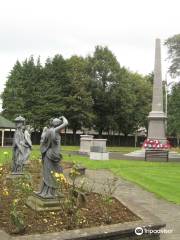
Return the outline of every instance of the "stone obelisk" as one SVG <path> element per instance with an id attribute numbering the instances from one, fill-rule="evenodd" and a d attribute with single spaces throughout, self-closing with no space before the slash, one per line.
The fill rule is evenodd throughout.
<path id="1" fill-rule="evenodd" d="M 162 82 L 161 63 L 161 50 L 160 39 L 156 39 L 155 50 L 155 59 L 154 72 L 153 91 L 152 107 L 152 111 L 149 114 L 148 118 L 149 122 L 148 133 L 148 138 L 150 139 L 159 140 L 161 143 L 165 143 L 166 141 L 165 126 L 166 116 L 163 109 L 163 93 Z"/>

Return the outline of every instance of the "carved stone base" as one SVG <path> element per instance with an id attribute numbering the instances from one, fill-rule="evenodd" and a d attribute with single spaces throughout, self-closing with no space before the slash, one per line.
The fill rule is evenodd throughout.
<path id="1" fill-rule="evenodd" d="M 58 199 L 56 198 L 57 199 L 47 198 L 43 198 L 34 193 L 35 194 L 29 197 L 28 198 L 26 202 L 26 205 L 32 209 L 36 211 L 53 211 L 61 209 L 61 207 Z"/>
<path id="2" fill-rule="evenodd" d="M 109 160 L 109 152 L 90 152 L 90 159 L 93 160 Z"/>

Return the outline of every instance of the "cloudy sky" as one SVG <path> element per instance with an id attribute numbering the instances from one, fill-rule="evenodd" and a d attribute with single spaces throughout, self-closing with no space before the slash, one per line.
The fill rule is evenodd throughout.
<path id="1" fill-rule="evenodd" d="M 115 54 L 120 64 L 125 66 L 132 70 L 143 74 L 147 74 L 153 70 L 154 60 L 154 46 L 155 38 L 161 38 L 162 42 L 167 38 L 180 33 L 180 22 L 179 18 L 180 0 L 79 0 L 0 0 L 0 92 L 2 92 L 6 79 L 16 60 L 22 61 L 27 57 L 33 54 L 35 58 L 40 55 L 43 62 L 47 57 L 52 57 L 56 54 L 61 54 L 66 58 L 74 54 L 85 56 L 92 53 L 96 45 L 108 46 L 111 51 Z M 166 50 L 162 45 L 162 57 L 163 77 L 167 71 L 168 63 L 164 61 L 167 57 Z"/>

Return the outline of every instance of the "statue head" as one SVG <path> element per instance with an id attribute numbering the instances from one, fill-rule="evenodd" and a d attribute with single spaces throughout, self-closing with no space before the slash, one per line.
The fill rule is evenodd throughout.
<path id="1" fill-rule="evenodd" d="M 62 124 L 62 120 L 58 118 L 54 118 L 52 121 L 52 126 L 55 127 L 60 126 Z"/>
<path id="2" fill-rule="evenodd" d="M 25 118 L 21 117 L 23 116 L 19 116 L 17 117 L 16 117 L 14 121 L 15 121 L 16 127 L 18 128 L 22 127 L 25 123 Z"/>

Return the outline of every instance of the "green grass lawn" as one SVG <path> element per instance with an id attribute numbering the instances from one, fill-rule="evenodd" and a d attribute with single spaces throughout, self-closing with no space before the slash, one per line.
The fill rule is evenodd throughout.
<path id="1" fill-rule="evenodd" d="M 149 162 L 126 160 L 119 160 L 99 161 L 89 160 L 89 158 L 75 155 L 68 154 L 66 151 L 63 155 L 65 161 L 75 161 L 80 164 L 85 166 L 90 169 L 108 169 L 118 176 L 120 176 L 127 180 L 131 181 L 139 185 L 145 189 L 156 194 L 158 196 L 175 203 L 180 204 L 180 163 L 154 162 Z M 11 148 L 0 148 L 0 164 L 10 161 L 11 157 L 12 157 Z M 34 146 L 31 156 L 31 159 L 36 159 L 40 157 L 39 146 Z M 78 150 L 78 147 L 66 146 L 68 147 L 62 147 L 62 150 L 67 151 Z M 124 152 L 132 151 L 132 148 L 111 148 L 116 151 L 118 149 Z"/>
<path id="2" fill-rule="evenodd" d="M 180 163 L 154 162 L 149 162 L 126 160 L 120 160 L 98 161 L 90 160 L 86 157 L 76 156 L 70 156 L 66 155 L 65 160 L 69 161 L 73 160 L 85 166 L 90 169 L 108 169 L 112 171 L 115 175 L 123 177 L 125 179 L 135 183 L 139 185 L 145 189 L 156 194 L 157 196 L 178 204 L 180 204 Z"/>

